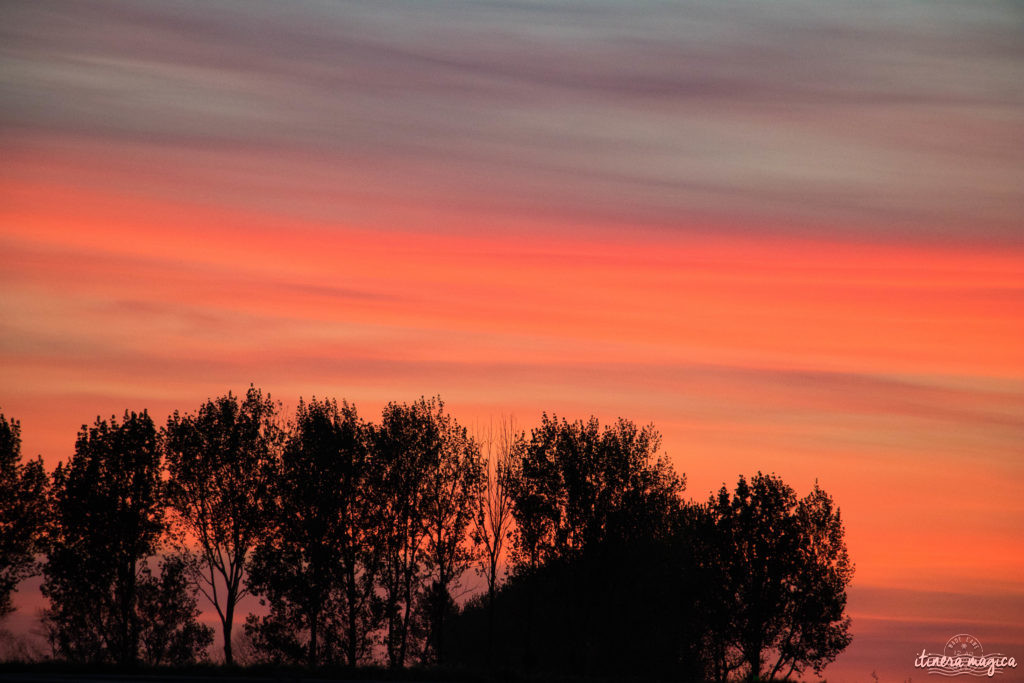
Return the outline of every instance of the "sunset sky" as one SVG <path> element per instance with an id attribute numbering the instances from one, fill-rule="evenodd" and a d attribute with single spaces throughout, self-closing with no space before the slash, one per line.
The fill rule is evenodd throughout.
<path id="1" fill-rule="evenodd" d="M 374 420 L 385 402 L 438 394 L 467 426 L 511 414 L 526 429 L 542 414 L 654 422 L 693 499 L 757 470 L 776 472 L 803 495 L 817 480 L 840 504 L 857 573 L 849 596 L 855 643 L 826 673 L 830 681 L 926 679 L 912 660 L 958 633 L 972 633 L 985 649 L 1024 658 L 1024 10 L 1019 3 L 979 1 L 698 2 L 577 0 L 67 2 L 4 0 L 0 19 L 0 412 L 21 420 L 25 455 L 41 454 L 50 468 L 71 455 L 77 429 L 97 416 L 147 408 L 159 424 L 173 411 L 254 382 L 292 409 L 301 395 L 346 398 Z M 1000 680 L 1024 680 L 1022 666 Z"/>

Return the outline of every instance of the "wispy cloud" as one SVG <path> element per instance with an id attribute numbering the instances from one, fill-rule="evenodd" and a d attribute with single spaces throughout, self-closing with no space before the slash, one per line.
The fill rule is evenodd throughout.
<path id="1" fill-rule="evenodd" d="M 169 145 L 217 152 L 189 161 L 240 174 L 251 158 L 315 160 L 305 208 L 338 218 L 368 193 L 378 200 L 537 216 L 566 216 L 591 223 L 691 231 L 710 221 L 717 230 L 814 232 L 825 224 L 832 233 L 876 239 L 986 240 L 1018 243 L 1023 181 L 1016 150 L 1023 139 L 1021 13 L 1015 3 L 643 3 L 349 2 L 106 3 L 5 3 L 3 36 L 4 84 L 1 123 L 8 139 L 26 135 L 69 136 L 139 146 Z M 204 188 L 181 179 L 170 190 L 245 200 L 246 192 L 203 177 Z M 295 198 L 277 192 L 280 210 L 294 210 Z"/>

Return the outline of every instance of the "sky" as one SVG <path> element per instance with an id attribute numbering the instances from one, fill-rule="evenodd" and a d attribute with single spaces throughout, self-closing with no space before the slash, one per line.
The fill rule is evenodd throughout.
<path id="1" fill-rule="evenodd" d="M 905 681 L 920 650 L 939 651 L 951 635 L 970 632 L 985 648 L 1024 658 L 1024 40 L 1024 7 L 991 1 L 689 2 L 550 0 L 78 2 L 7 0 L 0 7 L 0 412 L 22 421 L 24 452 L 52 466 L 70 456 L 78 428 L 97 417 L 147 408 L 156 420 L 254 382 L 292 409 L 301 395 L 346 398 L 373 420 L 386 402 L 440 394 L 460 421 L 471 426 L 510 415 L 528 429 L 542 414 L 654 422 L 694 501 L 757 470 L 778 473 L 802 495 L 817 481 L 841 506 L 856 574 L 849 596 L 855 642 L 826 672 L 830 681 Z M 1024 680 L 1021 668 L 1001 680 Z"/>

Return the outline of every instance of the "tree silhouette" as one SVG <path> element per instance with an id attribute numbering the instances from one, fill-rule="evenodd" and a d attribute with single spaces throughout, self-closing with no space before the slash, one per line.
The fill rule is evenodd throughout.
<path id="1" fill-rule="evenodd" d="M 416 614 L 421 613 L 426 616 L 427 648 L 426 657 L 436 660 L 441 656 L 445 615 L 451 610 L 451 585 L 471 563 L 473 555 L 466 546 L 468 530 L 476 510 L 483 479 L 478 449 L 462 427 L 444 410 L 444 403 L 437 397 L 408 404 L 388 403 L 374 437 L 375 489 L 379 504 L 379 537 L 382 550 L 380 582 L 383 593 L 388 663 L 392 667 L 403 667 L 412 649 Z M 430 580 L 424 592 L 419 586 L 424 579 Z"/>
<path id="2" fill-rule="evenodd" d="M 386 634 L 386 651 L 389 667 L 404 667 L 409 648 L 410 629 L 415 608 L 414 600 L 422 569 L 421 564 L 426 535 L 421 509 L 426 483 L 426 474 L 432 460 L 431 450 L 436 448 L 437 439 L 423 433 L 431 422 L 432 408 L 423 399 L 411 405 L 390 403 L 384 408 L 380 425 L 374 432 L 374 490 L 378 503 L 379 542 L 382 550 L 380 582 L 384 597 L 384 615 Z"/>
<path id="3" fill-rule="evenodd" d="M 515 449 L 507 479 L 516 525 L 513 559 L 518 570 L 535 568 L 544 562 L 573 559 L 589 546 L 610 539 L 624 539 L 639 531 L 653 531 L 663 519 L 666 511 L 678 507 L 685 480 L 674 472 L 666 457 L 658 455 L 660 436 L 653 426 L 638 427 L 632 422 L 622 419 L 602 429 L 596 418 L 571 423 L 544 414 L 540 425 L 531 432 L 530 439 Z"/>
<path id="4" fill-rule="evenodd" d="M 709 538 L 704 565 L 710 598 L 707 602 L 710 642 L 716 644 L 712 671 L 721 681 L 733 671 L 743 671 L 752 681 L 799 674 L 809 667 L 818 673 L 850 644 L 849 618 L 844 616 L 847 587 L 854 571 L 848 557 L 840 514 L 829 496 L 817 487 L 806 497 L 798 500 L 792 489 L 776 476 L 759 473 L 748 482 L 741 476 L 732 496 L 724 486 L 707 504 Z"/>
<path id="5" fill-rule="evenodd" d="M 493 655 L 495 620 L 495 599 L 498 586 L 498 569 L 505 555 L 506 542 L 512 527 L 512 502 L 507 482 L 513 451 L 521 447 L 522 436 L 516 433 L 515 425 L 512 419 L 502 419 L 497 432 L 492 424 L 478 438 L 478 443 L 482 451 L 485 482 L 481 493 L 472 531 L 474 541 L 482 550 L 478 562 L 478 570 L 484 577 L 487 585 L 488 635 L 487 652 L 489 661 Z"/>
<path id="6" fill-rule="evenodd" d="M 124 665 L 138 661 L 141 620 L 138 610 L 138 597 L 147 558 L 155 552 L 165 527 L 156 431 L 148 413 L 126 413 L 120 425 L 113 416 L 109 422 L 98 419 L 92 427 L 83 426 L 76 443 L 74 455 L 66 465 L 59 464 L 53 476 L 54 516 L 42 590 L 51 603 L 44 616 L 50 640 L 57 654 L 73 661 L 98 662 L 111 660 Z"/>
<path id="7" fill-rule="evenodd" d="M 448 412 L 439 397 L 385 406 L 378 426 L 362 421 L 353 405 L 329 400 L 300 401 L 293 421 L 282 427 L 276 403 L 252 386 L 243 400 L 229 394 L 205 403 L 193 414 L 174 413 L 158 437 L 148 413 L 128 413 L 81 428 L 72 458 L 55 469 L 49 489 L 41 460 L 20 463 L 20 424 L 0 417 L 0 616 L 10 610 L 10 592 L 44 550 L 44 625 L 55 655 L 71 662 L 180 665 L 204 659 L 215 631 L 198 623 L 197 584 L 218 610 L 230 664 L 233 611 L 247 589 L 270 611 L 246 618 L 245 632 L 259 660 L 315 667 L 343 663 L 353 667 L 382 660 L 395 669 L 412 661 L 518 675 L 707 680 L 768 680 L 819 673 L 851 643 L 845 593 L 853 574 L 839 509 L 818 484 L 802 499 L 776 475 L 741 476 L 733 492 L 724 487 L 703 505 L 683 501 L 684 481 L 661 451 L 658 431 L 623 419 L 602 426 L 596 418 L 572 422 L 545 414 L 527 438 L 507 422 L 473 439 Z M 460 578 L 475 564 L 488 589 L 461 608 L 456 601 Z M 498 568 L 507 549 L 510 570 L 499 584 Z"/>
<path id="8" fill-rule="evenodd" d="M 313 400 L 307 404 L 300 401 L 293 426 L 281 458 L 280 470 L 274 482 L 267 532 L 257 546 L 252 559 L 249 585 L 272 610 L 265 618 L 250 617 L 246 628 L 267 659 L 291 661 L 304 651 L 304 660 L 311 666 L 344 658 L 354 666 L 367 647 L 375 562 L 367 484 L 368 464 L 368 429 L 350 404 Z"/>
<path id="9" fill-rule="evenodd" d="M 475 538 L 467 536 L 478 513 L 480 500 L 485 490 L 485 471 L 478 447 L 463 428 L 445 410 L 440 398 L 420 403 L 422 421 L 419 445 L 424 448 L 427 469 L 420 509 L 427 539 L 423 555 L 424 567 L 428 575 L 428 637 L 426 659 L 436 664 L 443 663 L 445 622 L 454 605 L 452 590 L 477 556 Z"/>
<path id="10" fill-rule="evenodd" d="M 168 500 L 175 521 L 187 544 L 196 544 L 200 561 L 189 565 L 196 567 L 199 589 L 215 608 L 221 621 L 225 663 L 232 665 L 232 632 L 235 607 L 247 592 L 242 583 L 251 549 L 266 527 L 261 504 L 266 495 L 284 433 L 278 423 L 279 404 L 251 385 L 242 401 L 230 393 L 206 402 L 193 414 L 183 415 L 175 411 L 160 434 L 169 472 Z"/>
<path id="11" fill-rule="evenodd" d="M 19 582 L 36 571 L 35 555 L 42 550 L 42 535 L 47 517 L 47 478 L 41 458 L 21 463 L 20 423 L 16 420 L 9 420 L 0 412 L 0 619 L 13 611 L 11 595 Z"/>
<path id="12" fill-rule="evenodd" d="M 534 631 L 548 632 L 554 622 L 564 636 L 558 646 L 564 654 L 566 670 L 585 673 L 618 652 L 627 638 L 611 617 L 625 577 L 641 577 L 627 558 L 631 551 L 669 541 L 682 506 L 683 479 L 673 471 L 665 456 L 659 456 L 660 436 L 652 426 L 640 428 L 623 418 L 603 429 L 596 418 L 571 423 L 545 414 L 540 425 L 513 452 L 507 479 L 516 524 L 512 558 L 525 604 L 524 627 L 526 666 L 535 661 L 553 663 L 553 654 L 543 652 L 549 638 L 536 638 Z M 544 621 L 536 622 L 533 612 L 536 605 L 544 611 Z"/>

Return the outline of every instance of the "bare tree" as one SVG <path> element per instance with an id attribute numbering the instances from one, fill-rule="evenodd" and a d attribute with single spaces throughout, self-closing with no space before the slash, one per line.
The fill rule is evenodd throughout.
<path id="1" fill-rule="evenodd" d="M 516 431 L 514 418 L 503 416 L 496 430 L 492 420 L 485 429 L 478 429 L 477 441 L 482 453 L 484 469 L 484 489 L 478 501 L 478 510 L 474 521 L 473 538 L 482 551 L 478 561 L 478 572 L 484 576 L 487 583 L 488 607 L 488 660 L 492 658 L 495 615 L 495 597 L 498 587 L 499 569 L 504 557 L 505 544 L 513 522 L 511 497 L 506 485 L 513 449 L 523 441 L 523 436 Z"/>

